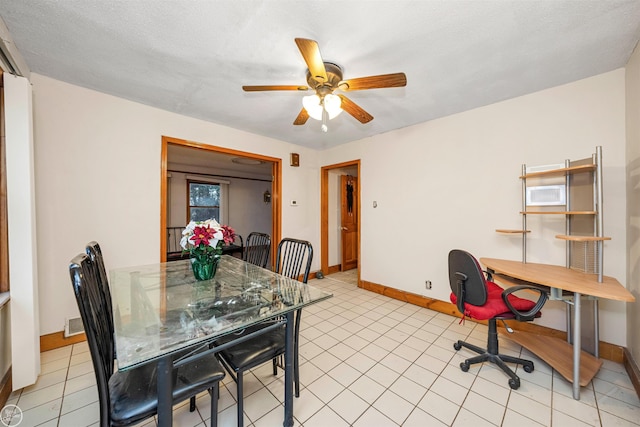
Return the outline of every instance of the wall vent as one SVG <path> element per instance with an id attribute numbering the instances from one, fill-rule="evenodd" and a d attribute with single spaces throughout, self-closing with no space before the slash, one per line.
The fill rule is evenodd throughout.
<path id="1" fill-rule="evenodd" d="M 75 318 L 69 318 L 65 319 L 65 323 L 64 336 L 65 338 L 79 334 L 84 332 L 84 328 L 83 323 L 81 317 L 77 317 Z"/>

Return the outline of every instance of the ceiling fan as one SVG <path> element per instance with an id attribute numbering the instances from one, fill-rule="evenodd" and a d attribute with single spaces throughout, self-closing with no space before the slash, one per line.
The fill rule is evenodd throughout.
<path id="1" fill-rule="evenodd" d="M 304 125 L 309 117 L 322 121 L 322 131 L 327 132 L 326 122 L 339 114 L 344 110 L 363 124 L 372 120 L 373 116 L 342 94 L 335 95 L 334 91 L 349 91 L 406 86 L 406 74 L 400 73 L 386 74 L 343 80 L 342 68 L 336 64 L 323 61 L 316 41 L 308 39 L 296 38 L 295 41 L 308 67 L 307 74 L 307 80 L 308 86 L 286 85 L 243 86 L 243 91 L 276 91 L 287 90 L 300 91 L 315 90 L 315 95 L 303 97 L 303 107 L 293 123 L 295 125 Z"/>

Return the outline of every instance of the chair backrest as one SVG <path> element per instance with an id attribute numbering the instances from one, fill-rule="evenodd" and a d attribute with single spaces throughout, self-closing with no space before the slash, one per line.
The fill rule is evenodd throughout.
<path id="1" fill-rule="evenodd" d="M 275 272 L 297 280 L 302 272 L 302 282 L 307 283 L 313 256 L 313 249 L 311 243 L 307 241 L 290 238 L 283 238 L 279 244 L 277 251 Z"/>
<path id="2" fill-rule="evenodd" d="M 228 255 L 237 256 L 238 258 L 242 258 L 243 251 L 244 245 L 242 236 L 240 234 L 236 234 L 234 239 L 230 244 L 223 243 L 222 249 L 222 253 Z"/>
<path id="3" fill-rule="evenodd" d="M 243 260 L 247 262 L 261 267 L 266 268 L 271 248 L 271 239 L 269 235 L 265 233 L 251 232 L 247 237 L 245 246 L 243 252 Z"/>
<path id="4" fill-rule="evenodd" d="M 452 292 L 456 295 L 457 299 L 456 303 L 459 310 L 464 314 L 464 303 L 480 306 L 485 305 L 487 298 L 487 289 L 485 276 L 476 258 L 468 252 L 459 249 L 455 249 L 450 251 L 448 258 L 449 276 L 450 285 Z"/>
<path id="5" fill-rule="evenodd" d="M 180 246 L 180 242 L 182 238 L 182 233 L 185 227 L 167 227 L 167 231 L 166 250 L 167 253 L 180 253 L 184 249 Z"/>
<path id="6" fill-rule="evenodd" d="M 108 279 L 103 256 L 100 246 L 96 241 L 91 241 L 86 245 L 85 251 L 89 256 L 94 265 L 97 270 L 98 278 L 105 300 L 108 310 L 111 314 L 113 312 L 112 307 L 112 302 Z M 109 318 L 112 333 L 114 332 L 113 325 L 113 318 Z"/>
<path id="7" fill-rule="evenodd" d="M 111 314 L 109 307 L 106 303 L 104 293 L 100 283 L 98 268 L 87 254 L 80 254 L 71 261 L 69 268 L 72 286 L 83 323 L 93 363 L 99 396 L 100 406 L 100 417 L 102 425 L 109 419 L 110 409 L 110 404 L 108 382 L 113 373 L 114 363 L 113 357 L 114 353 L 114 337 L 111 331 L 110 322 Z"/>

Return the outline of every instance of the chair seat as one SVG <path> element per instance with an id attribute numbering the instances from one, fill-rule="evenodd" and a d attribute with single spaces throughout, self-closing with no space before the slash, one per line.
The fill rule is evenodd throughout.
<path id="1" fill-rule="evenodd" d="M 502 298 L 503 288 L 491 281 L 486 281 L 487 295 L 487 300 L 485 304 L 479 307 L 465 302 L 465 310 L 464 315 L 478 320 L 487 320 L 493 318 L 514 319 L 515 315 L 507 306 Z M 516 310 L 524 312 L 531 310 L 535 306 L 536 302 L 529 300 L 510 294 L 508 298 L 510 302 Z M 452 292 L 449 298 L 453 304 L 457 303 L 457 296 Z M 535 316 L 540 318 L 540 312 Z"/>
<path id="2" fill-rule="evenodd" d="M 276 329 L 257 336 L 238 345 L 232 346 L 227 349 L 220 352 L 219 354 L 224 360 L 234 371 L 243 370 L 256 366 L 270 360 L 284 353 L 285 339 L 285 326 Z M 238 335 L 227 335 L 216 341 L 216 345 L 220 345 L 238 338 Z M 244 334 L 252 333 L 264 327 L 269 325 L 269 323 L 255 325 L 245 330 Z"/>
<path id="3" fill-rule="evenodd" d="M 150 417 L 157 413 L 158 398 L 157 393 L 157 363 L 148 363 L 129 370 L 114 372 L 109 381 L 109 390 L 111 406 L 111 420 L 113 426 L 127 426 Z M 202 357 L 194 362 L 183 365 L 174 372 L 175 377 L 174 381 L 173 402 L 179 402 L 189 399 L 195 393 L 219 386 L 216 384 L 224 378 L 225 372 L 217 360 L 215 354 L 211 354 Z"/>

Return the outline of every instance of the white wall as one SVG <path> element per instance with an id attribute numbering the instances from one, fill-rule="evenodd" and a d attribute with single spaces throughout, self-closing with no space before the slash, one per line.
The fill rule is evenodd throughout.
<path id="1" fill-rule="evenodd" d="M 496 233 L 495 228 L 521 228 L 521 183 L 519 179 L 522 164 L 540 165 L 590 157 L 598 144 L 603 147 L 604 179 L 604 234 L 613 238 L 605 244 L 605 273 L 626 284 L 625 251 L 625 184 L 624 70 L 620 69 L 609 73 L 344 145 L 322 153 L 322 164 L 332 164 L 354 158 L 361 160 L 361 279 L 422 295 L 448 301 L 450 290 L 447 275 L 447 253 L 454 248 L 466 249 L 478 256 L 521 260 L 521 239 Z M 529 223 L 528 261 L 565 265 L 565 243 L 553 237 L 564 232 L 564 218 L 545 217 Z M 601 305 L 601 340 L 625 346 L 626 341 L 625 318 L 626 304 L 604 300 Z M 564 305 L 554 301 L 546 306 L 543 317 L 535 322 L 560 329 L 564 329 Z M 424 280 L 433 281 L 433 290 L 425 291 Z M 379 207 L 372 209 L 374 199 Z"/>
<path id="2" fill-rule="evenodd" d="M 32 73 L 34 102 L 35 156 L 37 213 L 39 286 L 40 294 L 40 326 L 42 335 L 63 330 L 64 318 L 79 316 L 72 292 L 68 270 L 69 260 L 83 250 L 87 242 L 95 239 L 102 245 L 107 269 L 155 262 L 159 259 L 160 223 L 160 178 L 161 136 L 165 135 L 284 159 L 293 151 L 300 153 L 302 166 L 293 169 L 283 160 L 283 200 L 299 199 L 299 206 L 291 207 L 285 202 L 282 208 L 282 234 L 311 241 L 315 247 L 319 247 L 319 168 L 312 150 L 203 121 L 186 117 L 72 85 Z M 319 269 L 319 259 L 315 259 L 312 268 Z"/>
<path id="3" fill-rule="evenodd" d="M 640 59 L 640 50 L 637 46 L 628 63 L 626 69 L 626 178 L 627 216 L 626 220 L 628 261 L 627 265 L 628 281 L 628 287 L 636 298 L 635 303 L 630 303 L 627 318 L 627 346 L 636 363 L 640 363 L 640 317 L 640 119 Z"/>
<path id="4" fill-rule="evenodd" d="M 230 183 L 229 188 L 229 225 L 233 226 L 237 233 L 241 235 L 245 241 L 249 233 L 253 231 L 264 233 L 271 235 L 272 227 L 272 205 L 264 203 L 264 192 L 268 189 L 271 193 L 271 183 L 236 179 L 229 179 Z"/>

